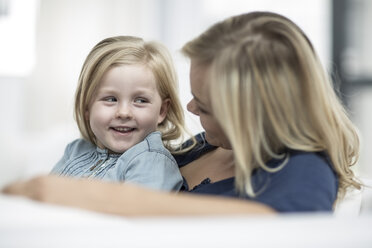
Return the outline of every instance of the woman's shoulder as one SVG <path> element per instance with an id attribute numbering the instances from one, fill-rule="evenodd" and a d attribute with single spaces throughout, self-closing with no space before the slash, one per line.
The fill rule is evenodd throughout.
<path id="1" fill-rule="evenodd" d="M 283 168 L 278 170 L 276 173 L 272 173 L 272 178 L 279 178 L 288 181 L 289 183 L 294 181 L 297 184 L 303 183 L 312 184 L 312 183 L 319 184 L 331 184 L 337 183 L 337 177 L 335 172 L 334 172 L 332 164 L 326 153 L 322 152 L 311 152 L 292 150 L 287 153 L 287 161 L 283 164 Z M 270 168 L 279 167 L 284 160 L 273 160 L 268 163 Z"/>
<path id="2" fill-rule="evenodd" d="M 262 194 L 258 194 L 258 198 L 263 202 L 282 212 L 311 211 L 328 211 L 332 210 L 332 206 L 337 197 L 338 183 L 337 175 L 332 168 L 332 164 L 325 153 L 320 152 L 291 151 L 288 153 L 289 159 L 283 168 L 274 173 L 263 173 L 260 175 L 256 175 L 256 182 L 259 182 L 258 192 L 263 189 Z M 258 180 L 266 177 L 267 180 Z"/>
<path id="3" fill-rule="evenodd" d="M 196 143 L 194 147 L 194 148 L 199 147 L 199 148 L 204 146 L 209 145 L 205 138 L 205 132 L 201 132 L 201 133 L 196 134 L 191 138 L 190 138 L 184 142 L 181 146 L 181 149 L 185 149 L 193 145 L 196 140 Z"/>
<path id="4" fill-rule="evenodd" d="M 332 163 L 329 158 L 325 152 L 309 152 L 305 151 L 291 150 L 288 154 L 289 158 L 287 167 L 292 170 L 299 171 L 304 171 L 304 173 L 311 171 L 319 171 L 328 172 L 332 174 L 334 174 Z"/>
<path id="5" fill-rule="evenodd" d="M 191 146 L 193 146 L 191 149 L 183 153 L 179 154 L 175 154 L 173 155 L 179 167 L 182 167 L 187 164 L 197 159 L 201 156 L 215 149 L 216 149 L 216 147 L 211 145 L 206 141 L 205 136 L 205 132 L 195 134 L 194 138 L 195 139 L 191 138 L 183 143 L 181 147 L 181 149 L 185 149 Z M 196 144 L 194 143 L 196 140 Z"/>

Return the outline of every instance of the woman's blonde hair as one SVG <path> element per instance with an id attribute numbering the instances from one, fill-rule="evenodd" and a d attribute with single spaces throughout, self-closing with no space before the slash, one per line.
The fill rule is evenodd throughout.
<path id="1" fill-rule="evenodd" d="M 213 26 L 183 47 L 183 53 L 195 61 L 211 68 L 210 90 L 213 113 L 230 141 L 235 155 L 236 171 L 236 185 L 239 192 L 244 192 L 251 196 L 255 196 L 251 181 L 252 170 L 257 167 L 273 172 L 282 168 L 270 168 L 264 163 L 273 158 L 282 159 L 288 149 L 316 152 L 321 150 L 327 154 L 339 179 L 339 196 L 343 196 L 347 187 L 352 186 L 360 189 L 360 184 L 355 178 L 350 166 L 356 163 L 359 155 L 359 139 L 356 129 L 348 117 L 333 88 L 331 80 L 323 68 L 310 41 L 299 27 L 288 19 L 278 14 L 267 12 L 253 12 L 229 18 Z"/>
<path id="2" fill-rule="evenodd" d="M 85 113 L 88 109 L 96 90 L 98 87 L 104 74 L 113 67 L 124 65 L 142 64 L 151 70 L 156 80 L 157 88 L 162 100 L 169 99 L 170 102 L 167 114 L 163 122 L 158 125 L 158 129 L 162 134 L 162 139 L 166 148 L 173 152 L 175 147 L 171 142 L 178 139 L 182 141 L 184 133 L 184 113 L 178 95 L 178 83 L 172 59 L 167 49 L 161 44 L 154 42 L 146 42 L 141 38 L 130 36 L 118 36 L 104 39 L 94 46 L 87 57 L 83 65 L 80 75 L 75 97 L 75 108 L 74 114 L 80 131 L 83 138 L 97 145 L 96 138 L 91 128 L 89 121 L 85 117 Z"/>

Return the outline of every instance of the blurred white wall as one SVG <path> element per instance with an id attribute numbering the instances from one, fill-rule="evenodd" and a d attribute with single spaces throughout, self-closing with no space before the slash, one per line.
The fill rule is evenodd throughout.
<path id="1" fill-rule="evenodd" d="M 276 11 L 289 17 L 302 27 L 313 42 L 325 66 L 330 65 L 331 19 L 330 0 L 297 1 L 293 0 L 172 0 L 34 0 L 34 6 L 28 10 L 36 12 L 34 19 L 26 21 L 32 24 L 34 33 L 25 37 L 24 42 L 28 42 L 31 56 L 31 68 L 28 73 L 8 76 L 0 70 L 0 109 L 2 117 L 0 124 L 0 148 L 1 152 L 0 181 L 9 181 L 17 177 L 23 177 L 42 172 L 48 172 L 62 154 L 66 144 L 79 135 L 72 116 L 73 97 L 79 73 L 83 62 L 90 49 L 100 40 L 109 36 L 120 35 L 132 35 L 141 36 L 147 40 L 157 40 L 165 44 L 172 51 L 179 76 L 181 98 L 184 108 L 191 97 L 188 82 L 188 61 L 180 55 L 179 50 L 183 44 L 200 33 L 210 25 L 228 16 L 254 10 L 265 10 Z M 202 131 L 197 119 L 186 112 L 188 125 L 193 133 Z M 13 47 L 11 42 L 7 48 L 20 61 L 27 56 L 25 52 L 19 53 L 19 45 Z M 16 3 L 24 9 L 28 0 L 9 0 L 11 4 Z M 0 36 L 2 41 L 4 33 L 1 28 L 5 18 L 0 17 Z M 16 39 L 10 31 L 6 38 Z"/>

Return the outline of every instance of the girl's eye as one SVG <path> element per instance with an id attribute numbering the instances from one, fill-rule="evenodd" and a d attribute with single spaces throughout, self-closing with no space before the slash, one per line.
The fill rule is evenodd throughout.
<path id="1" fill-rule="evenodd" d="M 105 100 L 103 101 L 110 102 L 115 102 L 118 100 L 114 97 L 107 97 L 103 99 Z"/>
<path id="2" fill-rule="evenodd" d="M 137 98 L 133 101 L 136 103 L 146 103 L 149 101 L 147 99 L 143 98 Z"/>

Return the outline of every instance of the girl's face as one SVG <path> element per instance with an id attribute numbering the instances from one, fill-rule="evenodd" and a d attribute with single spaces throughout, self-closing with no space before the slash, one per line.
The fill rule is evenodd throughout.
<path id="1" fill-rule="evenodd" d="M 150 133 L 156 130 L 158 125 L 165 119 L 167 112 L 169 100 L 162 100 L 157 90 L 156 81 L 151 70 L 142 65 L 124 65 L 110 68 L 104 75 L 89 107 L 84 116 L 89 120 L 91 128 L 96 138 L 98 147 L 108 150 L 115 153 L 123 153 L 131 147 L 140 142 Z"/>
<path id="2" fill-rule="evenodd" d="M 209 144 L 227 149 L 231 149 L 231 145 L 221 127 L 213 115 L 210 101 L 209 88 L 211 83 L 209 79 L 209 67 L 207 66 L 201 65 L 192 60 L 191 61 L 190 74 L 190 78 L 191 92 L 194 98 L 188 103 L 187 107 L 188 111 L 200 117 L 200 122 L 206 133 L 206 139 Z"/>

